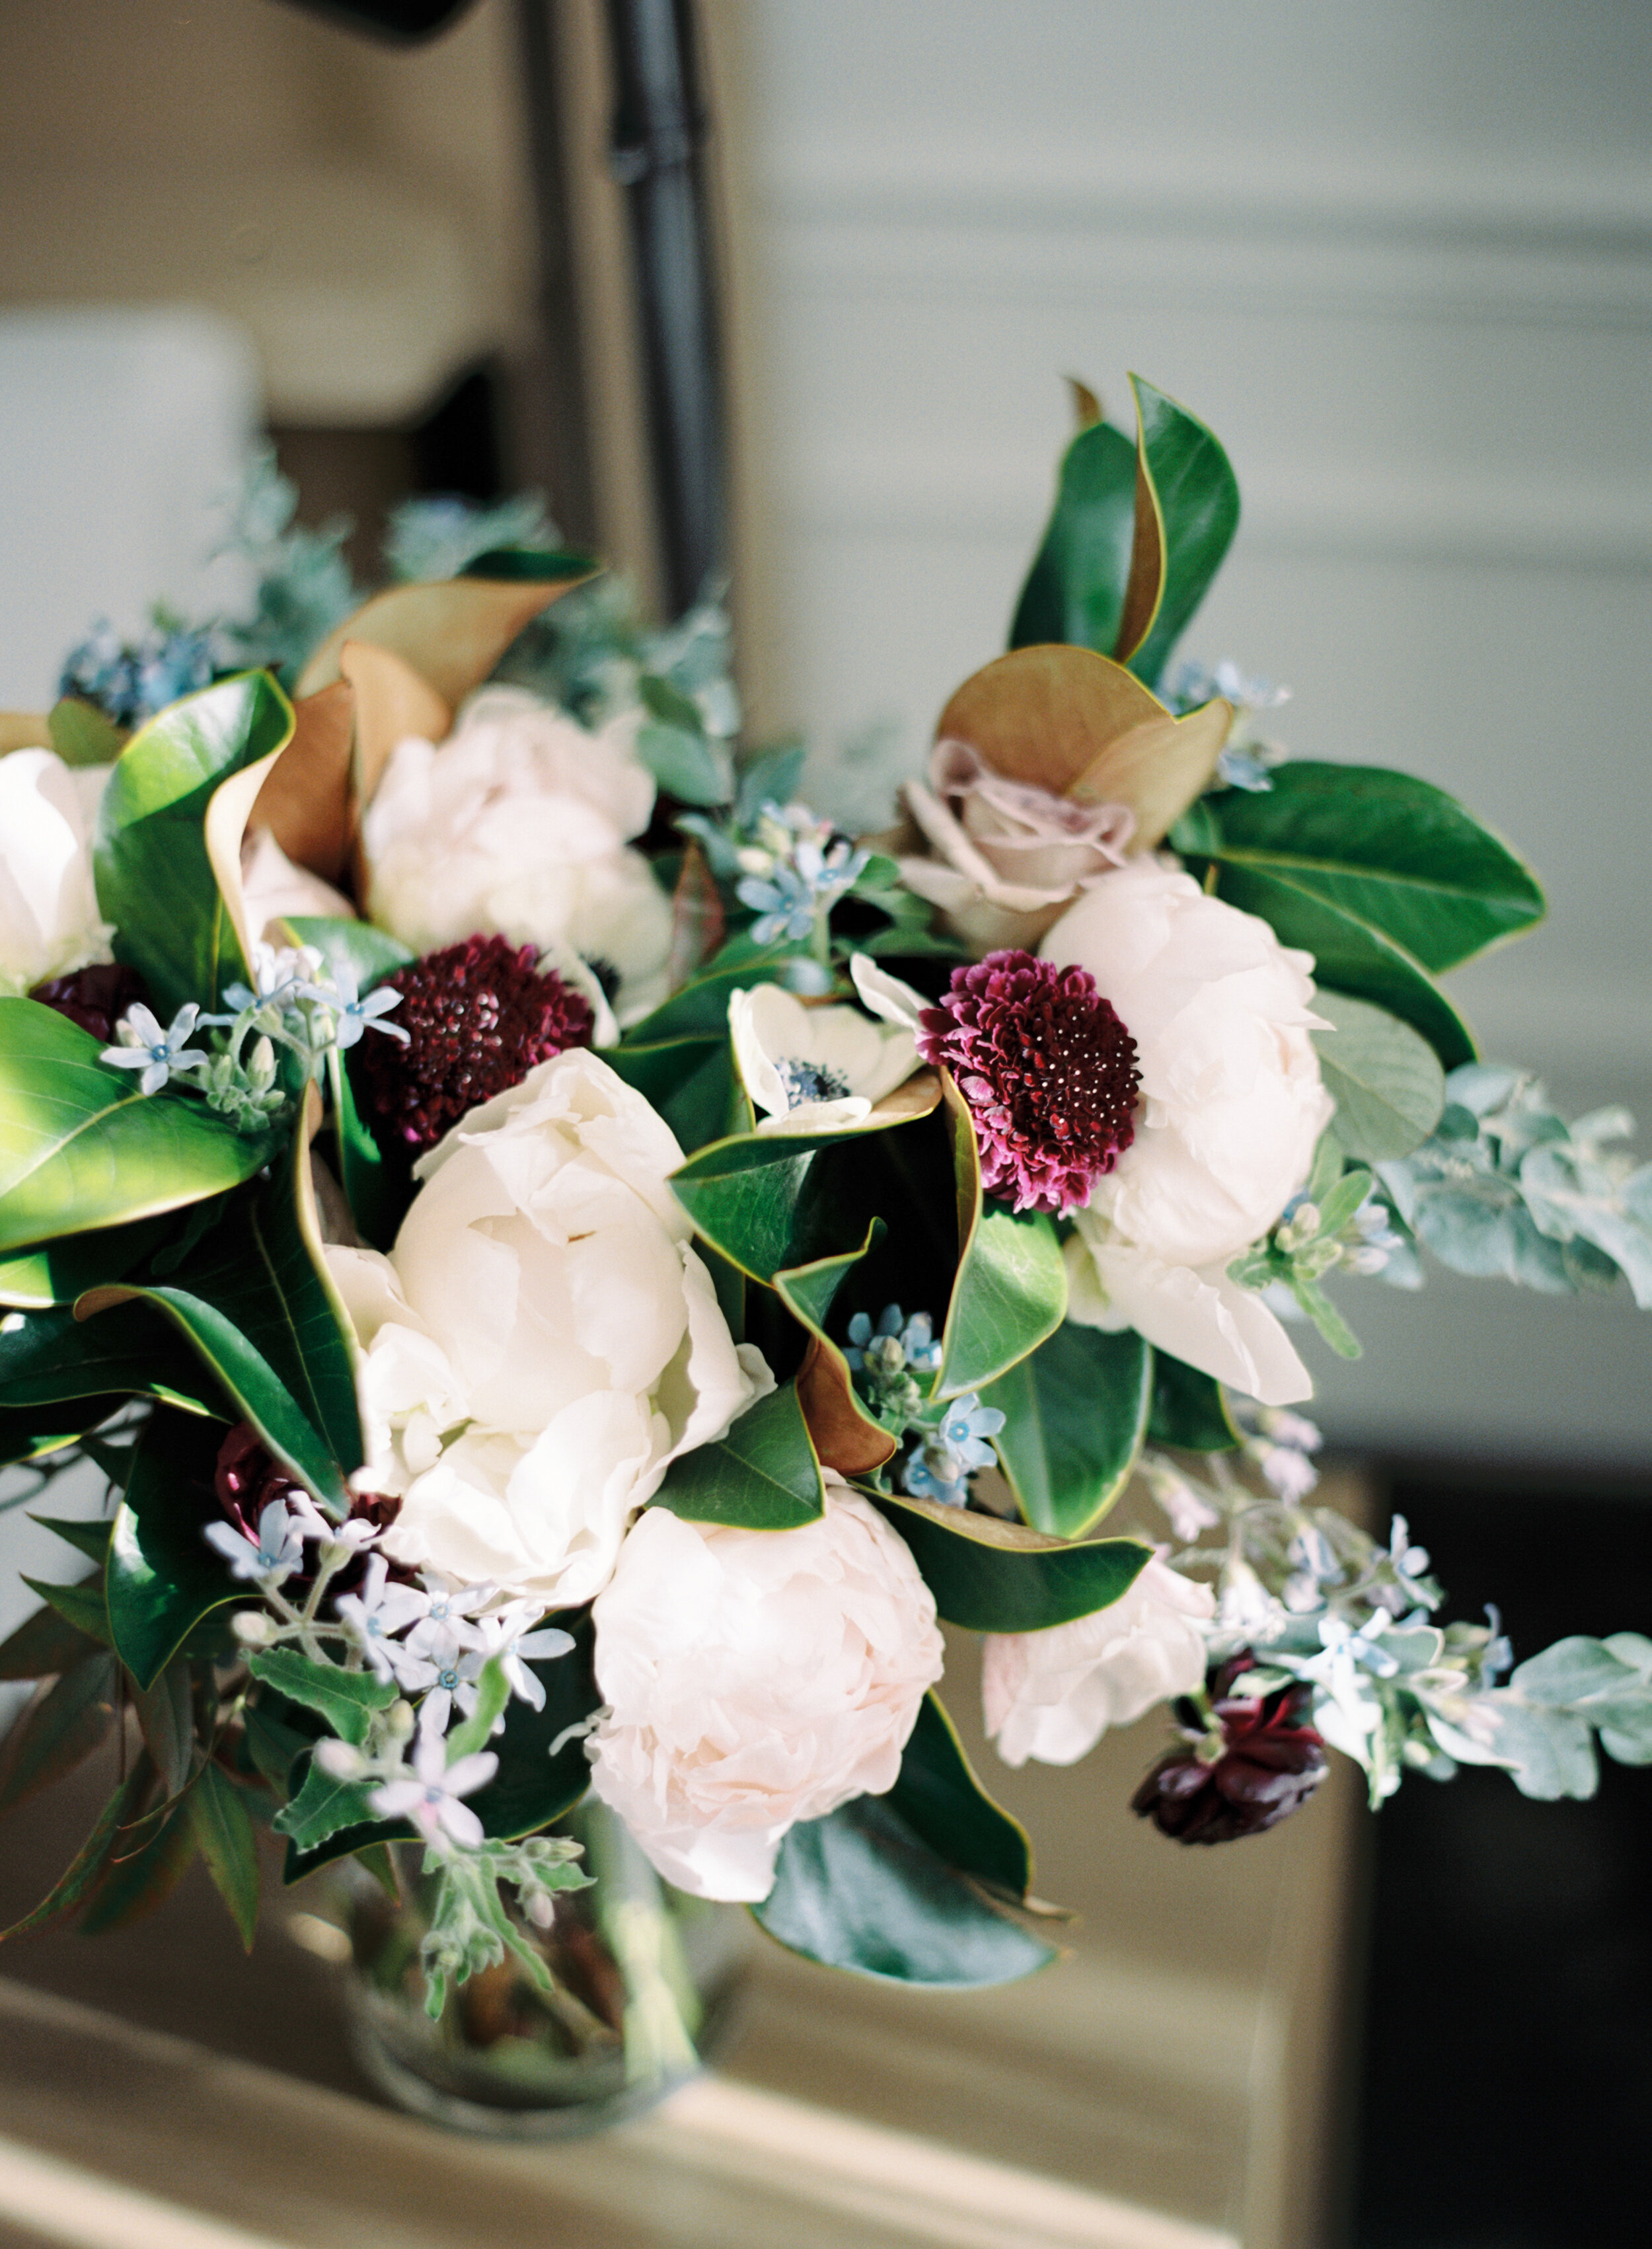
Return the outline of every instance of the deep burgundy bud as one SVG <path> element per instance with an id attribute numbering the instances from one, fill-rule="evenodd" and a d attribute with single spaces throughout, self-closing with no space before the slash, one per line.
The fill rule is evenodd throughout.
<path id="1" fill-rule="evenodd" d="M 48 980 L 32 988 L 28 996 L 65 1015 L 106 1045 L 113 1043 L 115 1025 L 134 1003 L 149 1001 L 148 988 L 136 971 L 121 963 L 99 963 Z"/>
<path id="2" fill-rule="evenodd" d="M 925 1060 L 950 1069 L 973 1115 L 985 1190 L 1020 1210 L 1030 1208 L 1062 1214 L 1087 1205 L 1095 1180 L 1108 1173 L 1132 1140 L 1139 1083 L 1134 1041 L 1088 972 L 1078 966 L 1060 968 L 1022 950 L 1005 950 L 953 971 L 948 992 L 921 1016 L 917 1044 Z"/>
<path id="3" fill-rule="evenodd" d="M 1198 1753 L 1205 1740 L 1192 1741 L 1162 1758 L 1147 1774 L 1132 1799 L 1132 1808 L 1172 1838 L 1187 1844 L 1215 1844 L 1263 1832 L 1298 1809 L 1321 1782 L 1328 1767 L 1323 1737 L 1304 1721 L 1311 1689 L 1297 1683 L 1262 1697 L 1244 1699 L 1234 1691 L 1256 1659 L 1246 1654 L 1223 1665 L 1212 1682 L 1214 1709 L 1223 1743 L 1220 1756 L 1208 1762 Z M 1198 1714 L 1187 1710 L 1190 1735 L 1198 1725 Z"/>
<path id="4" fill-rule="evenodd" d="M 586 997 L 552 971 L 540 971 L 535 946 L 513 947 L 505 938 L 476 936 L 401 967 L 384 980 L 404 995 L 392 1021 L 409 1035 L 407 1043 L 388 1037 L 364 1039 L 355 1051 L 352 1076 L 375 1123 L 415 1152 L 433 1145 L 476 1106 L 520 1083 L 537 1064 L 569 1048 L 589 1045 L 595 1028 L 595 1014 Z"/>

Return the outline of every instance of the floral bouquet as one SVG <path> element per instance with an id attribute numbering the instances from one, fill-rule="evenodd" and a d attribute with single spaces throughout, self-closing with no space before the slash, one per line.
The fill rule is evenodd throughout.
<path id="1" fill-rule="evenodd" d="M 416 1972 L 432 2014 L 482 1970 L 554 1984 L 546 1943 L 592 1880 L 568 1816 L 589 1791 L 677 1892 L 746 1903 L 780 1942 L 828 1964 L 934 1985 L 994 1983 L 1052 1957 L 1024 1835 L 972 1771 L 940 1698 L 944 1624 L 978 1635 L 986 1729 L 1006 1761 L 1067 1764 L 1160 1703 L 1172 1730 L 1132 1808 L 1184 1844 L 1254 1835 L 1302 1805 L 1338 1748 L 1385 1798 L 1408 1772 L 1498 1764 L 1530 1795 L 1588 1794 L 1596 1756 L 1652 1762 L 1652 1640 L 1571 1638 L 1515 1667 L 1497 1620 L 1444 1622 L 1425 1551 L 1316 1505 L 1307 1352 L 1358 1351 L 1334 1287 L 1344 1274 L 1418 1287 L 1421 1255 L 1555 1292 L 1628 1285 L 1652 1303 L 1652 1173 L 1620 1158 L 1621 1111 L 1566 1124 L 1527 1074 L 1484 1062 L 1437 976 L 1540 918 L 1540 891 L 1516 853 L 1442 790 L 1395 771 L 1288 760 L 1258 731 L 1268 691 L 1168 664 L 1237 525 L 1236 479 L 1211 432 L 1143 382 L 1134 440 L 1090 415 L 1062 462 L 1055 509 L 1002 655 L 957 690 L 889 833 L 856 841 L 796 801 L 800 748 L 743 752 L 719 612 L 652 634 L 527 510 L 414 509 L 396 526 L 390 585 L 359 600 L 331 534 L 301 533 L 266 473 L 242 528 L 261 572 L 251 616 L 78 650 L 51 714 L 9 718 L 0 787 L 0 1429 L 11 1462 L 93 1462 L 112 1491 L 106 1520 L 51 1520 L 92 1571 L 54 1585 L 0 1653 L 4 1677 L 37 1682 L 4 1745 L 0 1805 L 18 1806 L 116 1733 L 120 1777 L 73 1864 L 20 1929 L 77 1910 L 96 1929 L 153 1905 L 198 1852 L 250 1942 L 266 1826 L 293 1881 L 348 1855 L 394 1892 L 411 1867 L 429 1901 Z"/>

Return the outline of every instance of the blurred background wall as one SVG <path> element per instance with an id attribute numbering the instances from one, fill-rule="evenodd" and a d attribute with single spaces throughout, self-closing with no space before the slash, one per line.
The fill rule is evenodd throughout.
<path id="1" fill-rule="evenodd" d="M 917 767 L 944 693 L 998 649 L 1070 423 L 1063 375 L 1084 375 L 1120 415 L 1133 367 L 1208 417 L 1234 457 L 1247 503 L 1237 547 L 1187 648 L 1293 687 L 1276 731 L 1301 755 L 1404 763 L 1463 795 L 1529 851 L 1551 885 L 1549 928 L 1456 980 L 1489 1053 L 1537 1065 L 1576 1111 L 1621 1096 L 1652 1121 L 1642 693 L 1652 547 L 1652 439 L 1643 372 L 1652 309 L 1652 16 L 1638 0 L 1370 0 L 1356 10 L 1292 0 L 709 0 L 704 10 L 721 186 L 738 450 L 736 607 L 754 726 L 808 731 L 816 794 L 844 814 L 879 818 L 894 778 Z M 189 509 L 244 422 L 266 419 L 313 519 L 349 506 L 364 563 L 384 507 L 410 487 L 548 483 L 565 522 L 651 583 L 618 191 L 607 176 L 599 0 L 482 0 L 428 48 L 379 48 L 272 0 L 9 0 L 0 26 L 0 315 L 98 306 L 210 313 L 223 377 L 211 411 L 173 384 L 174 416 L 203 436 Z M 1324 1420 L 1338 1437 L 1387 1449 L 1631 1465 L 1652 1449 L 1648 1331 L 1621 1299 L 1571 1306 L 1435 1273 L 1431 1317 L 1374 1283 L 1344 1292 L 1368 1356 L 1352 1368 L 1318 1354 Z M 36 699 L 5 668 L 52 666 L 33 620 L 48 582 L 55 619 L 136 603 L 141 558 L 111 559 L 169 454 L 141 415 L 118 428 L 77 377 L 101 452 L 15 402 L 1 439 L 0 701 Z M 573 271 L 549 272 L 536 220 L 522 95 L 524 21 L 537 8 L 557 31 Z M 558 492 L 547 319 L 575 319 L 590 407 L 592 492 Z M 54 482 L 69 493 L 45 557 L 33 531 Z"/>

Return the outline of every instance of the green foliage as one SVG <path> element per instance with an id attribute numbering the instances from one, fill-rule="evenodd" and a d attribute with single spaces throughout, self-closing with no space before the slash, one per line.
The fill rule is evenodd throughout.
<path id="1" fill-rule="evenodd" d="M 0 1771 L 0 1812 L 12 1810 L 74 1769 L 100 1746 L 114 1721 L 119 1673 L 114 1658 L 100 1649 L 72 1663 L 50 1688 L 26 1709 L 6 1739 Z"/>
<path id="2" fill-rule="evenodd" d="M 1079 1537 L 1112 1505 L 1128 1480 L 1145 1436 L 1153 1393 L 1151 1348 L 1131 1330 L 1112 1333 L 1066 1322 L 983 1393 L 983 1402 L 1005 1413 L 1005 1426 L 995 1441 L 1000 1461 L 1025 1520 L 1036 1530 L 1066 1537 Z"/>
<path id="3" fill-rule="evenodd" d="M 883 1980 L 961 1990 L 995 1984 L 1028 1974 L 1057 1957 L 1053 1948 L 987 1902 L 973 1884 L 945 1863 L 887 1799 L 862 1796 L 824 1818 L 794 1826 L 781 1843 L 774 1889 L 752 1912 L 767 1933 L 788 1949 L 819 1962 Z"/>
<path id="4" fill-rule="evenodd" d="M 234 1186 L 257 1171 L 272 1152 L 267 1140 L 237 1133 L 200 1104 L 186 1099 L 141 1096 L 130 1075 L 101 1065 L 98 1041 L 55 1011 L 27 999 L 0 998 L 0 1254 L 118 1226 L 201 1200 Z"/>
<path id="5" fill-rule="evenodd" d="M 1059 1327 L 1066 1312 L 1066 1276 L 1059 1241 L 1052 1220 L 1040 1213 L 1015 1214 L 984 1199 L 974 1119 L 954 1084 L 946 1079 L 943 1111 L 952 1144 L 960 1253 L 942 1334 L 942 1363 L 935 1390 L 941 1398 L 980 1390 L 1022 1359 Z"/>
<path id="6" fill-rule="evenodd" d="M 1277 1284 L 1286 1287 L 1333 1351 L 1349 1360 L 1359 1357 L 1361 1348 L 1323 1288 L 1323 1279 L 1364 1241 L 1355 1222 L 1373 1186 L 1373 1173 L 1362 1166 L 1345 1171 L 1342 1150 L 1333 1132 L 1322 1134 L 1307 1186 L 1266 1238 L 1229 1264 L 1229 1276 L 1241 1286 L 1259 1290 Z"/>
<path id="7" fill-rule="evenodd" d="M 576 1647 L 563 1656 L 527 1665 L 547 1692 L 543 1709 L 536 1711 L 527 1701 L 513 1699 L 506 1709 L 504 1730 L 488 1743 L 499 1757 L 494 1779 L 467 1799 L 490 1838 L 504 1842 L 519 1840 L 562 1817 L 586 1792 L 591 1772 L 582 1730 L 600 1703 L 593 1671 L 595 1634 L 589 1612 L 564 1615 L 557 1620 L 573 1634 Z"/>
<path id="8" fill-rule="evenodd" d="M 67 1621 L 58 1610 L 47 1604 L 25 1619 L 0 1647 L 0 1681 L 31 1681 L 60 1674 L 97 1650 L 97 1642 Z"/>
<path id="9" fill-rule="evenodd" d="M 254 1829 L 241 1792 L 219 1765 L 208 1761 L 184 1799 L 194 1841 L 246 1948 L 250 1952 L 258 1923 L 259 1872 Z"/>
<path id="10" fill-rule="evenodd" d="M 414 1832 L 403 1822 L 376 1822 L 371 1804 L 371 1785 L 329 1775 L 316 1761 L 307 1746 L 288 1776 L 296 1785 L 290 1800 L 273 1816 L 274 1832 L 290 1840 L 290 1853 L 286 1879 L 289 1883 L 353 1847 L 353 1841 L 368 1834 L 405 1836 Z M 320 1847 L 340 1838 L 341 1847 L 324 1854 Z"/>
<path id="11" fill-rule="evenodd" d="M 208 1415 L 223 1412 L 222 1396 L 165 1321 L 142 1303 L 121 1304 L 92 1319 L 77 1320 L 69 1308 L 60 1306 L 17 1315 L 17 1325 L 0 1336 L 0 1385 L 11 1410 L 58 1404 L 66 1400 L 90 1399 L 102 1403 L 110 1396 L 145 1395 L 166 1400 L 187 1412 Z"/>
<path id="12" fill-rule="evenodd" d="M 794 1384 L 788 1382 L 745 1410 L 721 1439 L 696 1448 L 672 1462 L 652 1503 L 688 1519 L 758 1530 L 783 1530 L 817 1518 L 825 1505 L 821 1471 Z"/>
<path id="13" fill-rule="evenodd" d="M 727 1130 L 736 1083 L 729 1042 L 726 1035 L 673 1038 L 651 1045 L 624 1045 L 606 1052 L 603 1058 L 664 1117 L 684 1148 L 694 1152 L 723 1136 Z"/>
<path id="14" fill-rule="evenodd" d="M 645 674 L 638 682 L 646 719 L 637 732 L 637 753 L 664 794 L 688 806 L 706 807 L 725 804 L 733 796 L 734 785 L 730 760 L 724 745 L 708 736 L 701 713 L 692 699 L 668 680 Z"/>
<path id="15" fill-rule="evenodd" d="M 1486 1064 L 1455 1071 L 1446 1083 L 1447 1104 L 1433 1137 L 1404 1158 L 1380 1165 L 1381 1180 L 1405 1224 L 1444 1263 L 1461 1273 L 1503 1276 L 1553 1294 L 1609 1288 L 1623 1275 L 1641 1307 L 1652 1306 L 1652 1165 L 1637 1167 L 1609 1145 L 1635 1129 L 1628 1113 L 1615 1107 L 1593 1112 L 1569 1126 L 1550 1106 L 1543 1086 L 1531 1076 L 1504 1066 Z"/>
<path id="16" fill-rule="evenodd" d="M 46 1897 L 27 1915 L 0 1933 L 0 1942 L 35 1932 L 73 1910 L 83 1901 L 104 1873 L 124 1825 L 135 1815 L 154 1774 L 148 1759 L 141 1757 L 126 1779 L 113 1791 L 87 1839 Z"/>
<path id="17" fill-rule="evenodd" d="M 1155 387 L 1132 375 L 1131 381 L 1137 409 L 1141 482 L 1156 519 L 1160 565 L 1156 598 L 1138 643 L 1117 651 L 1149 688 L 1157 684 L 1171 652 L 1221 566 L 1237 527 L 1241 506 L 1237 483 L 1224 450 L 1208 427 Z M 1131 575 L 1135 577 L 1144 541 L 1139 524 Z"/>
<path id="18" fill-rule="evenodd" d="M 914 1728 L 904 1750 L 899 1776 L 886 1801 L 946 1865 L 1019 1901 L 1026 1895 L 1032 1881 L 1031 1851 L 1026 1832 L 986 1793 L 970 1766 L 951 1721 L 933 1691 L 924 1696 Z"/>
<path id="19" fill-rule="evenodd" d="M 1114 652 L 1130 572 L 1137 492 L 1137 451 L 1123 432 L 1103 422 L 1084 430 L 1070 443 L 1060 464 L 1055 508 L 1016 606 L 1008 641 L 1010 649 L 1046 643 L 1072 643 L 1109 656 Z"/>
<path id="20" fill-rule="evenodd" d="M 0 1304 L 38 1311 L 54 1304 L 68 1305 L 88 1289 L 118 1281 L 162 1242 L 169 1228 L 162 1218 L 70 1235 L 0 1259 Z"/>
<path id="21" fill-rule="evenodd" d="M 876 1502 L 911 1549 L 943 1620 L 967 1629 L 1003 1633 L 1040 1630 L 1105 1608 L 1125 1592 L 1148 1559 L 1152 1550 L 1133 1537 L 1066 1542 L 984 1513 L 886 1494 Z"/>
<path id="22" fill-rule="evenodd" d="M 100 1572 L 77 1582 L 60 1584 L 40 1580 L 24 1573 L 21 1580 L 41 1596 L 61 1618 L 79 1633 L 107 1647 L 111 1642 L 103 1578 Z"/>
<path id="23" fill-rule="evenodd" d="M 318 1713 L 339 1738 L 358 1748 L 367 1740 L 372 1714 L 388 1709 L 400 1693 L 394 1682 L 382 1681 L 371 1671 L 348 1672 L 334 1665 L 317 1662 L 290 1646 L 281 1646 L 251 1654 L 247 1668 L 256 1679 L 288 1700 Z"/>
<path id="24" fill-rule="evenodd" d="M 117 1835 L 116 1843 L 79 1923 L 80 1932 L 90 1936 L 125 1927 L 160 1906 L 175 1889 L 194 1858 L 197 1844 L 187 1799 L 163 1814 L 154 1809 Z"/>
<path id="25" fill-rule="evenodd" d="M 251 455 L 227 548 L 244 560 L 254 574 L 255 588 L 251 615 L 227 627 L 225 636 L 249 664 L 271 665 L 289 686 L 295 681 L 306 657 L 361 601 L 341 550 L 354 526 L 349 518 L 338 515 L 316 530 L 296 523 L 298 488 L 277 471 L 272 446 Z"/>
<path id="26" fill-rule="evenodd" d="M 1311 1034 L 1319 1059 L 1323 1082 L 1337 1104 L 1331 1129 L 1346 1153 L 1358 1161 L 1373 1163 L 1409 1155 L 1436 1128 L 1445 1103 L 1445 1076 L 1432 1048 L 1412 1027 L 1385 1011 L 1340 993 L 1324 991 L 1315 994 L 1314 1011 L 1329 1020 L 1332 1028 Z"/>
<path id="27" fill-rule="evenodd" d="M 1229 1414 L 1221 1385 L 1215 1379 L 1156 1348 L 1152 1354 L 1151 1395 L 1146 1434 L 1148 1443 L 1193 1452 L 1211 1453 L 1236 1449 L 1241 1439 Z"/>
<path id="28" fill-rule="evenodd" d="M 229 777 L 284 746 L 293 728 L 293 709 L 269 674 L 258 671 L 225 680 L 170 706 L 134 736 L 114 768 L 100 804 L 93 858 L 100 910 L 115 927 L 116 956 L 141 972 L 163 1023 L 189 1000 L 210 1008 L 228 982 L 245 979 L 247 969 L 208 854 L 205 823 L 211 798 Z"/>
<path id="29" fill-rule="evenodd" d="M 205 1617 L 222 1606 L 247 1597 L 203 1536 L 206 1523 L 223 1519 L 214 1495 L 213 1477 L 223 1427 L 176 1413 L 158 1409 L 141 1435 L 127 1488 L 113 1524 L 107 1580 L 109 1626 L 114 1647 L 141 1690 L 149 1689 Z"/>
<path id="30" fill-rule="evenodd" d="M 487 506 L 451 495 L 420 496 L 400 502 L 389 514 L 382 549 L 383 562 L 393 581 L 437 582 L 463 574 L 482 561 L 492 561 L 501 550 L 543 550 L 557 547 L 560 534 L 548 517 L 542 493 L 524 492 Z M 473 574 L 489 576 L 496 574 L 478 567 Z"/>

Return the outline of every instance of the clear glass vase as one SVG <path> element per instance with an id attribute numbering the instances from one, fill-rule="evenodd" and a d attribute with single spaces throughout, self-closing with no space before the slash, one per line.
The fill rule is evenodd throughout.
<path id="1" fill-rule="evenodd" d="M 428 2015 L 418 1951 L 428 1925 L 432 1885 L 422 1872 L 423 1846 L 393 1845 L 403 1895 L 399 1906 L 362 1868 L 346 1864 L 338 1906 L 350 1943 L 345 2005 L 354 2052 L 366 2075 L 399 2107 L 458 2130 L 520 2139 L 589 2135 L 643 2112 L 699 2071 L 729 2028 L 748 1957 L 748 1922 L 743 1909 L 685 1896 L 663 1881 L 616 1816 L 594 1799 L 578 1807 L 557 1829 L 582 1842 L 593 1887 L 558 1895 L 548 1930 L 513 1916 L 551 1974 L 547 1991 L 511 1956 L 451 1991 L 438 2018 Z"/>

